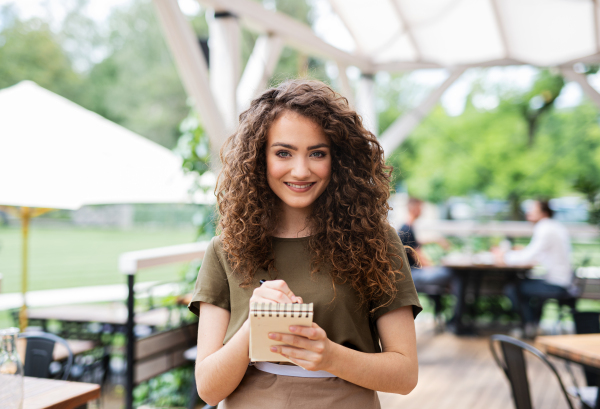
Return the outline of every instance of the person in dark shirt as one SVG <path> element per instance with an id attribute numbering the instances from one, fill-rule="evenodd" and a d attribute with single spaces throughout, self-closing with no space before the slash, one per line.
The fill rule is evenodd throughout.
<path id="1" fill-rule="evenodd" d="M 410 197 L 408 203 L 408 219 L 398 232 L 400 238 L 403 244 L 410 247 L 413 251 L 407 251 L 407 254 L 411 268 L 412 277 L 416 288 L 418 292 L 429 294 L 433 292 L 438 292 L 439 287 L 445 287 L 450 283 L 452 276 L 450 270 L 442 266 L 434 266 L 431 261 L 422 250 L 422 243 L 419 242 L 414 234 L 413 225 L 416 220 L 421 215 L 423 203 L 419 198 Z M 439 244 L 445 247 L 448 243 L 444 241 Z"/>

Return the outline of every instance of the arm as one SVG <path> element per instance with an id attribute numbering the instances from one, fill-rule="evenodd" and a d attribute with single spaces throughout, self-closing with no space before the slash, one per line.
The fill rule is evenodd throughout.
<path id="1" fill-rule="evenodd" d="M 234 336 L 224 346 L 223 344 L 230 318 L 230 312 L 223 308 L 207 303 L 201 302 L 200 307 L 198 333 L 198 346 L 195 373 L 198 395 L 207 403 L 214 406 L 231 394 L 238 386 L 246 372 L 249 362 L 249 321 L 247 320 Z M 273 280 L 265 283 L 254 290 L 250 302 L 263 302 L 272 303 L 276 302 L 289 303 L 296 301 L 302 302 L 301 297 L 296 297 L 283 280 Z"/>
<path id="2" fill-rule="evenodd" d="M 198 349 L 195 372 L 198 395 L 208 404 L 215 406 L 232 392 L 240 383 L 246 371 L 249 361 L 248 351 L 249 345 L 249 328 L 247 320 L 242 327 L 230 340 L 225 346 L 223 343 L 230 317 L 230 312 L 214 305 L 202 302 L 200 306 L 198 333 Z"/>
<path id="3" fill-rule="evenodd" d="M 522 250 L 514 250 L 506 252 L 503 257 L 504 261 L 507 265 L 529 265 L 537 263 L 539 254 L 548 246 L 550 238 L 549 232 L 540 225 L 539 228 L 534 230 L 530 243 Z"/>
<path id="4" fill-rule="evenodd" d="M 381 340 L 383 352 L 375 354 L 359 352 L 342 346 L 331 341 L 327 337 L 324 330 L 313 323 L 313 327 L 290 327 L 291 332 L 299 335 L 275 334 L 270 338 L 282 341 L 291 346 L 283 346 L 271 347 L 276 351 L 287 357 L 299 366 L 312 371 L 325 370 L 345 380 L 366 388 L 379 391 L 403 394 L 409 394 L 417 384 L 418 376 L 418 364 L 416 346 L 416 338 L 412 306 L 405 306 L 389 312 L 380 317 L 376 324 Z"/>

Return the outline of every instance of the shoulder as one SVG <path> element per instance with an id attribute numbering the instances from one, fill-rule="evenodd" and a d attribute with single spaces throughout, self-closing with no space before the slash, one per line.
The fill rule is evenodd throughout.
<path id="1" fill-rule="evenodd" d="M 203 262 L 204 263 L 208 261 L 213 267 L 220 267 L 220 269 L 225 271 L 228 264 L 226 253 L 223 248 L 223 246 L 220 235 L 212 237 L 207 247 Z"/>
<path id="2" fill-rule="evenodd" d="M 553 219 L 543 219 L 537 223 L 533 231 L 539 233 L 537 234 L 552 235 L 556 234 L 558 235 L 563 234 L 568 231 L 565 226 L 561 223 Z"/>
<path id="3" fill-rule="evenodd" d="M 387 222 L 385 223 L 386 235 L 389 243 L 390 243 L 402 246 L 402 243 L 400 239 L 398 231 L 392 226 L 388 223 Z M 402 228 L 404 228 L 404 226 L 403 225 L 400 231 L 403 232 Z"/>
<path id="4" fill-rule="evenodd" d="M 388 252 L 397 256 L 400 256 L 403 260 L 406 259 L 406 252 L 402 241 L 398 233 L 395 228 L 388 223 L 386 223 L 386 232 L 387 240 Z M 403 264 L 407 264 L 404 261 Z"/>
<path id="5" fill-rule="evenodd" d="M 215 236 L 211 238 L 208 248 L 209 249 L 214 252 L 220 254 L 220 253 L 224 253 L 220 234 Z"/>
<path id="6" fill-rule="evenodd" d="M 390 224 L 387 222 L 383 222 L 384 226 L 389 236 L 390 235 L 396 235 L 397 237 L 397 232 L 395 228 Z M 403 225 L 400 230 L 405 226 Z"/>

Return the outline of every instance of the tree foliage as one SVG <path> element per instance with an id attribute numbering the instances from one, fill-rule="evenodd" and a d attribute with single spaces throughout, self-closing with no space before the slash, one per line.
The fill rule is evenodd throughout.
<path id="1" fill-rule="evenodd" d="M 186 95 L 157 19 L 151 2 L 146 0 L 133 1 L 129 7 L 114 11 L 108 21 L 107 47 L 110 53 L 105 59 L 92 67 L 86 81 L 87 96 L 84 106 L 152 140 L 170 148 L 175 146 L 178 135 L 178 125 L 187 114 Z"/>
<path id="2" fill-rule="evenodd" d="M 548 71 L 541 71 L 531 89 L 520 93 L 510 92 L 499 93 L 499 104 L 494 110 L 483 110 L 475 107 L 470 96 L 463 114 L 456 117 L 448 116 L 440 106 L 433 111 L 389 160 L 395 167 L 395 181 L 404 183 L 411 194 L 439 203 L 451 197 L 481 193 L 489 198 L 509 200 L 511 204 L 511 218 L 521 218 L 520 204 L 525 198 L 554 197 L 579 191 L 585 194 L 593 207 L 600 188 L 600 133 L 597 107 L 588 102 L 569 109 L 555 110 L 552 105 L 565 81 Z"/>
<path id="3" fill-rule="evenodd" d="M 9 6 L 0 7 L 0 89 L 14 85 L 23 80 L 31 80 L 43 87 L 72 100 L 77 101 L 81 100 L 80 88 L 83 81 L 82 77 L 72 69 L 71 63 L 63 49 L 56 39 L 47 22 L 37 19 L 26 21 L 19 20 L 13 8 Z"/>

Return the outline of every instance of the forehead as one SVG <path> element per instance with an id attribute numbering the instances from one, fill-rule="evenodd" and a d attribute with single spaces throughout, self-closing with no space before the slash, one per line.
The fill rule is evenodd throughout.
<path id="1" fill-rule="evenodd" d="M 328 143 L 328 139 L 323 130 L 320 126 L 310 119 L 297 113 L 290 111 L 285 111 L 276 119 L 270 127 L 268 133 L 268 146 L 275 142 L 284 142 L 298 146 L 311 145 L 322 143 Z"/>

